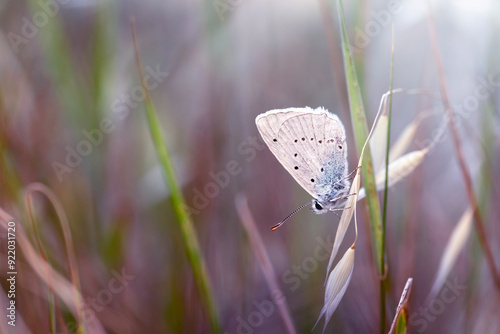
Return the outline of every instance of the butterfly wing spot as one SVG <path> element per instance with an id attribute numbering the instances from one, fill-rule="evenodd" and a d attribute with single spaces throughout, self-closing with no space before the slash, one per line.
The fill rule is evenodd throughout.
<path id="1" fill-rule="evenodd" d="M 340 149 L 342 149 L 342 146 L 340 145 L 337 147 Z"/>
<path id="2" fill-rule="evenodd" d="M 346 156 L 347 147 L 345 143 L 345 131 L 341 122 L 338 117 L 320 108 L 313 110 L 309 108 L 290 108 L 282 110 L 273 110 L 258 116 L 256 120 L 256 124 L 264 140 L 278 160 L 291 174 L 294 179 L 314 198 L 327 199 L 335 195 L 337 191 L 332 187 L 344 174 L 345 167 L 347 163 Z M 342 145 L 342 149 L 339 149 L 338 145 Z M 323 203 L 318 206 L 324 208 Z"/>

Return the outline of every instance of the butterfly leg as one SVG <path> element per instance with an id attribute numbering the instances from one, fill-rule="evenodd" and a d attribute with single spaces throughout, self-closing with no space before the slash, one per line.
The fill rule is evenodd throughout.
<path id="1" fill-rule="evenodd" d="M 348 209 L 352 208 L 350 207 L 352 206 L 347 206 L 349 207 L 339 208 L 331 209 L 330 211 L 334 213 L 339 219 L 340 217 L 337 213 L 336 211 L 342 211 Z"/>
<path id="2" fill-rule="evenodd" d="M 350 180 L 354 179 L 355 175 L 352 175 L 360 168 L 362 167 L 360 166 L 358 166 L 345 177 L 334 183 L 333 186 L 334 186 L 341 183 L 342 181 L 346 180 Z"/>
<path id="3" fill-rule="evenodd" d="M 329 201 L 332 202 L 343 199 L 347 199 L 349 197 L 358 194 L 356 193 L 351 193 L 353 194 L 343 195 L 339 196 L 334 198 Z"/>
<path id="4" fill-rule="evenodd" d="M 361 168 L 363 166 L 359 166 L 357 167 L 353 170 L 353 171 L 349 173 L 346 177 L 347 180 L 351 180 L 354 179 L 355 175 L 354 175 L 351 174 L 354 174 L 357 170 Z M 351 176 L 349 175 L 353 175 L 352 176 Z"/>

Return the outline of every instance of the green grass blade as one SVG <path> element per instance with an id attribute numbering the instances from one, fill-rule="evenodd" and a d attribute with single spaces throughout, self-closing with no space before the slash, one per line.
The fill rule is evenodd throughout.
<path id="1" fill-rule="evenodd" d="M 368 128 L 363 105 L 362 96 L 360 90 L 353 58 L 350 46 L 345 22 L 343 9 L 341 0 L 338 0 L 338 9 L 339 21 L 341 26 L 342 46 L 349 101 L 350 108 L 354 131 L 354 135 L 356 142 L 358 152 L 361 152 L 363 146 L 368 136 Z M 367 145 L 365 149 L 365 154 L 362 167 L 362 176 L 369 210 L 370 222 L 370 226 L 375 257 L 378 273 L 382 276 L 384 272 L 383 262 L 382 241 L 382 227 L 379 203 L 376 188 L 370 147 Z"/>
<path id="2" fill-rule="evenodd" d="M 407 319 L 408 315 L 406 310 L 404 308 L 398 317 L 395 332 L 397 334 L 406 334 L 407 332 Z"/>
<path id="3" fill-rule="evenodd" d="M 407 333 L 408 311 L 408 303 L 411 291 L 413 280 L 413 278 L 408 278 L 402 293 L 398 306 L 396 310 L 394 318 L 390 328 L 387 334 L 402 333 Z"/>
<path id="4" fill-rule="evenodd" d="M 385 178 L 384 195 L 381 237 L 381 256 L 382 268 L 386 268 L 384 253 L 385 255 L 385 242 L 387 215 L 388 191 L 389 169 L 390 134 L 391 132 L 392 106 L 392 100 L 394 61 L 394 28 L 393 26 L 392 37 L 391 63 L 390 66 L 390 81 L 388 115 L 387 137 L 385 159 Z M 380 333 L 385 334 L 386 304 L 386 289 L 388 282 L 383 274 L 380 284 Z"/>
<path id="5" fill-rule="evenodd" d="M 200 295 L 205 304 L 212 330 L 215 333 L 220 333 L 220 327 L 213 295 L 209 278 L 205 263 L 203 259 L 194 227 L 186 208 L 180 189 L 177 183 L 174 169 L 158 118 L 147 87 L 139 54 L 136 39 L 135 30 L 132 25 L 132 33 L 135 47 L 136 59 L 141 81 L 143 88 L 146 93 L 145 106 L 147 121 L 149 129 L 167 186 L 171 193 L 171 201 L 180 231 L 182 236 L 184 248 L 192 269 L 194 278 L 196 282 Z"/>
<path id="6" fill-rule="evenodd" d="M 388 186 L 389 175 L 389 162 L 390 140 L 391 127 L 392 109 L 392 100 L 393 80 L 394 58 L 394 45 L 393 43 L 392 50 L 390 70 L 390 82 L 388 110 L 388 116 L 387 139 L 386 149 L 385 170 L 385 177 L 384 198 L 383 207 L 382 230 L 382 251 L 385 252 L 385 235 L 387 215 Z M 394 42 L 394 37 L 392 41 Z"/>
<path id="7" fill-rule="evenodd" d="M 39 28 L 39 34 L 37 38 L 40 42 L 47 66 L 50 79 L 58 93 L 57 97 L 61 102 L 65 117 L 77 133 L 83 125 L 88 126 L 89 109 L 88 99 L 84 92 L 76 67 L 73 61 L 66 31 L 60 16 L 56 15 L 54 17 L 50 17 L 45 25 Z M 41 11 L 40 2 L 36 0 L 29 0 L 28 5 L 33 15 Z"/>

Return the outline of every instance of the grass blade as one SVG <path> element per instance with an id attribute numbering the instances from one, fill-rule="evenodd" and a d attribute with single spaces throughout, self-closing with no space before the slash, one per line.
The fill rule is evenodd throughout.
<path id="1" fill-rule="evenodd" d="M 470 206 L 464 213 L 455 227 L 452 233 L 441 258 L 437 273 L 429 295 L 426 300 L 431 301 L 436 296 L 441 289 L 447 276 L 451 270 L 460 252 L 464 247 L 470 233 L 472 222 L 472 211 Z"/>
<path id="2" fill-rule="evenodd" d="M 55 193 L 48 187 L 41 183 L 32 183 L 27 186 L 25 192 L 25 202 L 29 219 L 32 225 L 35 238 L 41 258 L 49 263 L 46 252 L 42 246 L 40 238 L 38 234 L 38 229 L 34 221 L 33 208 L 33 195 L 36 191 L 42 194 L 50 201 L 54 208 L 62 229 L 64 242 L 67 254 L 69 273 L 70 271 L 71 281 L 76 291 L 74 298 L 78 307 L 77 322 L 80 324 L 78 333 L 79 332 L 85 333 L 86 331 L 82 312 L 83 310 L 83 301 L 81 298 L 81 288 L 77 262 L 75 254 L 73 240 L 67 216 L 59 199 Z M 55 316 L 55 307 L 52 303 L 53 299 L 53 291 L 52 292 L 49 287 L 49 298 L 50 312 L 54 312 L 52 315 L 51 324 L 54 329 Z"/>
<path id="3" fill-rule="evenodd" d="M 330 319 L 345 293 L 350 281 L 353 272 L 355 253 L 355 242 L 346 252 L 330 274 L 326 284 L 324 305 L 321 311 L 318 319 L 314 327 L 315 327 L 321 318 L 325 315 L 325 322 L 323 332 L 323 334 Z"/>
<path id="4" fill-rule="evenodd" d="M 376 175 L 385 165 L 386 155 L 386 151 L 385 146 L 387 142 L 388 126 L 388 117 L 386 113 L 384 107 L 384 113 L 380 117 L 379 121 L 378 121 L 372 137 L 369 142 L 371 151 L 373 155 L 373 166 Z"/>
<path id="5" fill-rule="evenodd" d="M 237 210 L 244 227 L 249 237 L 250 242 L 260 264 L 270 291 L 281 291 L 278 283 L 277 276 L 260 235 L 256 227 L 255 222 L 248 206 L 246 197 L 242 194 L 238 194 L 235 200 Z M 285 300 L 285 302 L 277 304 L 280 314 L 288 333 L 295 334 L 296 332 L 288 305 Z"/>
<path id="6" fill-rule="evenodd" d="M 74 128 L 79 130 L 82 124 L 88 125 L 89 114 L 87 111 L 89 108 L 88 97 L 82 93 L 84 90 L 80 82 L 80 78 L 72 61 L 70 48 L 64 27 L 60 16 L 55 16 L 50 18 L 41 30 L 39 39 L 45 56 L 52 80 L 54 84 L 60 92 L 58 96 L 64 108 L 67 119 Z M 28 4 L 33 16 L 40 12 L 39 2 L 35 0 L 29 0 Z"/>
<path id="7" fill-rule="evenodd" d="M 364 110 L 363 103 L 353 58 L 349 43 L 348 35 L 345 23 L 342 1 L 338 0 L 338 12 L 341 29 L 343 55 L 351 116 L 353 122 L 354 132 L 354 136 L 356 141 L 358 152 L 362 152 L 362 148 L 368 137 L 367 123 Z M 370 226 L 377 270 L 380 276 L 384 274 L 382 247 L 382 226 L 379 203 L 375 183 L 375 179 L 372 160 L 372 155 L 369 146 L 366 146 L 365 159 L 361 169 L 362 171 L 363 182 L 367 193 L 367 198 L 370 220 Z"/>
<path id="8" fill-rule="evenodd" d="M 389 164 L 388 173 L 388 187 L 390 188 L 394 185 L 399 182 L 407 176 L 412 172 L 421 164 L 425 156 L 430 150 L 426 148 L 422 150 L 413 151 L 404 155 L 393 162 Z M 386 170 L 385 168 L 377 173 L 376 178 L 376 185 L 377 191 L 383 190 L 385 186 L 386 176 Z M 365 190 L 363 187 L 359 192 L 358 201 L 366 196 Z"/>
<path id="9" fill-rule="evenodd" d="M 390 72 L 389 107 L 387 125 L 386 147 L 385 158 L 385 175 L 384 198 L 383 204 L 382 225 L 381 250 L 382 258 L 381 257 L 382 264 L 382 268 L 386 268 L 384 253 L 385 255 L 385 240 L 387 217 L 388 191 L 389 184 L 388 183 L 389 163 L 390 141 L 392 110 L 393 83 L 394 63 L 394 24 L 392 27 L 392 39 L 391 62 Z M 386 305 L 385 301 L 386 297 L 386 285 L 387 283 L 386 276 L 384 273 L 380 282 L 380 334 L 385 334 L 385 322 L 386 318 L 385 313 Z"/>
<path id="10" fill-rule="evenodd" d="M 338 226 L 334 244 L 327 269 L 327 278 L 325 297 L 325 304 L 322 310 L 318 322 L 322 315 L 326 315 L 325 328 L 327 323 L 341 299 L 350 281 L 350 275 L 347 280 L 345 275 L 338 271 L 346 272 L 338 268 L 347 265 L 342 261 L 349 261 L 344 259 L 349 251 L 345 253 L 343 257 L 329 276 L 331 266 L 353 216 L 355 223 L 355 239 L 350 249 L 352 249 L 352 256 L 354 259 L 354 249 L 357 239 L 358 233 L 357 226 L 356 207 L 360 186 L 361 173 L 360 172 L 363 161 L 365 149 L 367 148 L 370 139 L 373 134 L 378 122 L 381 111 L 380 108 L 365 142 L 361 150 L 355 176 L 350 191 L 350 195 L 345 206 Z M 345 283 L 345 289 L 332 288 L 332 286 L 343 286 L 341 282 Z M 338 282 L 333 285 L 330 279 Z M 338 301 L 335 299 L 338 294 Z M 340 276 L 344 277 L 343 281 Z"/>
<path id="11" fill-rule="evenodd" d="M 413 278 L 408 278 L 404 288 L 401 296 L 400 301 L 396 310 L 396 314 L 390 328 L 388 334 L 393 334 L 394 332 L 398 334 L 401 333 L 407 333 L 407 328 L 406 323 L 407 325 L 408 316 L 407 305 L 411 291 L 412 286 Z"/>
<path id="12" fill-rule="evenodd" d="M 389 154 L 389 162 L 391 163 L 400 157 L 404 153 L 411 143 L 417 132 L 417 130 L 420 124 L 420 117 L 410 123 L 402 132 L 398 138 L 395 142 L 391 147 Z"/>
<path id="13" fill-rule="evenodd" d="M 488 241 L 486 229 L 479 208 L 477 199 L 475 194 L 471 176 L 466 164 L 454 113 L 453 109 L 450 102 L 443 64 L 439 48 L 435 24 L 432 15 L 430 2 L 428 5 L 428 9 L 429 29 L 430 37 L 438 74 L 439 84 L 443 101 L 444 108 L 449 120 L 448 124 L 452 137 L 458 163 L 465 185 L 467 197 L 473 210 L 475 226 L 488 265 L 497 290 L 500 290 L 500 274 L 496 266 L 492 251 Z"/>
<path id="14" fill-rule="evenodd" d="M 24 229 L 21 224 L 16 224 L 16 241 L 26 260 L 34 272 L 62 301 L 73 315 L 77 317 L 83 306 L 82 304 L 83 298 L 78 289 L 74 285 L 58 272 L 45 260 L 39 256 L 31 244 Z M 88 333 L 106 333 L 98 319 L 94 317 L 92 321 L 87 321 L 83 316 L 84 327 Z M 0 227 L 4 229 L 6 234 L 8 230 L 7 222 L 12 221 L 12 217 L 0 207 Z"/>
<path id="15" fill-rule="evenodd" d="M 351 196 L 349 196 L 344 209 L 338 225 L 333 247 L 330 257 L 326 273 L 327 277 L 330 271 L 333 261 L 336 256 L 338 252 L 339 247 L 343 240 L 346 232 L 349 226 L 356 209 L 357 198 L 358 191 L 360 187 L 360 174 L 358 169 L 355 178 L 354 177 L 350 191 Z M 362 161 L 361 157 L 358 164 L 358 168 L 360 167 Z"/>
<path id="16" fill-rule="evenodd" d="M 158 156 L 167 187 L 170 191 L 172 204 L 177 221 L 183 240 L 183 246 L 193 271 L 193 275 L 210 321 L 211 328 L 214 333 L 220 333 L 220 327 L 209 277 L 193 224 L 187 211 L 186 206 L 176 179 L 175 173 L 168 149 L 165 143 L 164 137 L 160 125 L 145 79 L 136 39 L 135 28 L 132 21 L 132 34 L 137 67 L 140 75 L 141 83 L 146 94 L 145 105 L 148 126 L 156 152 Z"/>
<path id="17" fill-rule="evenodd" d="M 396 329 L 395 333 L 398 334 L 406 334 L 407 332 L 407 324 L 408 314 L 405 308 L 404 310 L 402 310 L 397 319 L 396 325 Z"/>

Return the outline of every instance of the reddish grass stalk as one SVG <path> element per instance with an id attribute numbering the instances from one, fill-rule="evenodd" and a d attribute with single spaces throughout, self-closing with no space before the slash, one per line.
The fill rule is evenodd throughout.
<path id="1" fill-rule="evenodd" d="M 444 107 L 449 119 L 449 125 L 460 169 L 464 180 L 468 199 L 473 209 L 473 213 L 475 226 L 478 233 L 479 240 L 482 247 L 495 284 L 498 290 L 500 290 L 500 276 L 496 267 L 492 252 L 487 239 L 484 224 L 479 209 L 478 203 L 474 191 L 471 177 L 467 168 L 461 146 L 460 138 L 458 132 L 452 108 L 450 103 L 441 55 L 439 51 L 439 46 L 436 31 L 435 23 L 432 15 L 430 3 L 428 3 L 428 10 L 429 30 L 431 42 L 437 69 L 440 88 Z"/>
<path id="2" fill-rule="evenodd" d="M 238 214 L 247 233 L 251 244 L 263 272 L 270 291 L 280 291 L 276 273 L 273 267 L 270 259 L 265 248 L 264 243 L 257 229 L 255 222 L 248 206 L 247 200 L 245 196 L 241 194 L 238 194 L 235 201 Z M 282 303 L 277 303 L 280 315 L 286 327 L 287 333 L 295 334 L 296 332 L 288 306 L 286 302 Z"/>
<path id="3" fill-rule="evenodd" d="M 36 182 L 28 185 L 25 190 L 25 203 L 29 219 L 31 223 L 41 258 L 49 263 L 37 232 L 37 228 L 35 225 L 35 220 L 33 212 L 33 194 L 36 192 L 43 194 L 53 206 L 55 210 L 63 233 L 63 237 L 66 250 L 69 270 L 72 284 L 79 293 L 74 296 L 77 306 L 77 323 L 85 326 L 85 322 L 83 318 L 83 302 L 80 297 L 81 291 L 81 287 L 78 268 L 71 231 L 68 219 L 61 202 L 55 193 L 47 186 L 41 183 Z"/>

